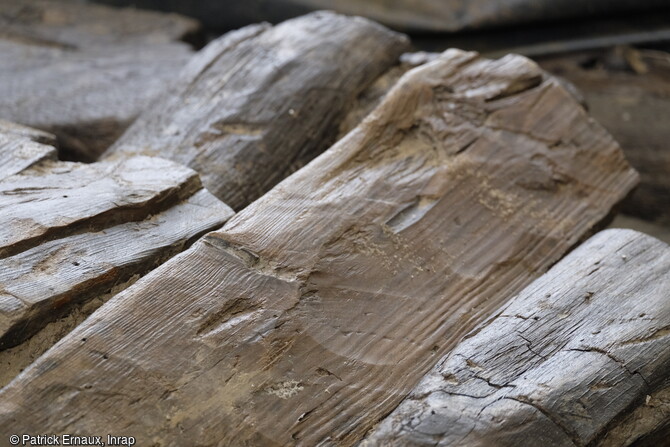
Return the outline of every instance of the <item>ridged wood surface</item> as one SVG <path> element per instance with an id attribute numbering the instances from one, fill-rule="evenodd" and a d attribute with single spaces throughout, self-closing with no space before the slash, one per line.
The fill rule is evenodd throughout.
<path id="1" fill-rule="evenodd" d="M 18 173 L 31 166 L 44 160 L 55 160 L 57 156 L 57 150 L 51 145 L 55 143 L 55 136 L 31 128 L 0 120 L 0 180 Z"/>
<path id="2" fill-rule="evenodd" d="M 670 365 L 670 300 L 670 246 L 653 238 L 630 230 L 607 230 L 591 238 L 523 291 L 478 330 L 469 335 L 427 374 L 404 402 L 370 434 L 362 446 L 626 446 L 643 439 L 668 423 L 668 372 Z"/>
<path id="3" fill-rule="evenodd" d="M 112 299 L 0 392 L 0 431 L 22 432 L 124 433 L 138 437 L 138 443 L 170 445 L 352 445 L 399 403 L 420 379 L 461 337 L 558 260 L 596 225 L 635 184 L 637 177 L 610 136 L 564 90 L 526 59 L 514 55 L 492 62 L 474 54 L 451 50 L 435 61 L 408 72 L 367 119 L 332 148 L 231 219 L 221 230 L 210 234 Z"/>
<path id="4" fill-rule="evenodd" d="M 47 159 L 39 152 L 40 160 L 31 151 L 30 158 L 24 157 L 27 148 L 45 149 L 47 155 L 54 155 L 54 149 L 8 133 L 0 133 L 0 142 L 6 139 L 16 142 L 7 152 L 3 149 L 0 175 L 9 167 L 20 168 L 18 173 L 0 179 L 0 349 L 15 346 L 49 323 L 90 298 L 108 291 L 115 285 L 124 282 L 134 275 L 141 275 L 183 249 L 200 235 L 224 224 L 233 214 L 231 209 L 203 189 L 197 174 L 192 170 L 167 160 L 140 156 L 111 162 L 102 162 L 88 165 Z M 3 126 L 8 129 L 19 130 L 29 136 L 29 129 Z M 24 166 L 12 161 L 19 159 Z"/>
<path id="5" fill-rule="evenodd" d="M 110 150 L 109 154 L 140 154 L 165 157 L 189 166 L 199 172 L 207 189 L 234 209 L 241 209 L 330 145 L 334 140 L 342 115 L 358 93 L 396 62 L 408 45 L 407 38 L 361 18 L 350 18 L 327 12 L 318 12 L 271 27 L 267 24 L 250 26 L 228 34 L 212 42 L 186 66 L 171 89 L 143 113 Z"/>

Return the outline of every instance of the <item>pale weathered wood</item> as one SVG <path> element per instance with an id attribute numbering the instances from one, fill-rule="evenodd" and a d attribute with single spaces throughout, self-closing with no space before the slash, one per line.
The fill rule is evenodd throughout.
<path id="1" fill-rule="evenodd" d="M 5 257 L 37 245 L 48 239 L 95 227 L 103 228 L 119 222 L 143 219 L 165 206 L 187 198 L 201 187 L 197 174 L 192 170 L 167 160 L 147 157 L 134 157 L 111 163 L 83 164 L 54 161 L 47 161 L 0 181 L 0 257 Z"/>
<path id="2" fill-rule="evenodd" d="M 615 138 L 621 145 L 630 163 L 641 173 L 641 184 L 629 199 L 623 203 L 624 212 L 650 220 L 657 220 L 670 225 L 670 145 L 670 126 L 666 125 L 670 114 L 670 53 L 647 50 L 635 50 L 631 48 L 619 48 L 614 51 L 586 52 L 557 57 L 539 59 L 542 66 L 574 83 L 583 93 L 590 112 Z"/>
<path id="3" fill-rule="evenodd" d="M 0 313 L 0 350 L 15 345 L 31 336 L 34 332 L 66 312 L 74 305 L 108 290 L 114 285 L 125 280 L 133 275 L 145 273 L 180 251 L 197 237 L 214 228 L 221 226 L 234 212 L 204 189 L 180 203 L 143 220 L 116 225 L 96 232 L 86 232 L 43 243 L 31 249 L 0 260 Z"/>
<path id="4" fill-rule="evenodd" d="M 105 292 L 134 275 L 141 275 L 183 249 L 201 234 L 223 225 L 233 214 L 231 209 L 203 189 L 196 172 L 163 158 L 137 157 L 88 165 L 54 160 L 54 147 L 32 142 L 27 138 L 44 139 L 49 135 L 30 129 L 0 121 L 0 147 L 3 151 L 0 166 L 0 350 L 23 341 L 47 324 L 90 298 Z"/>
<path id="5" fill-rule="evenodd" d="M 66 0 L 0 0 L 0 118 L 50 131 L 58 136 L 63 157 L 91 162 L 113 143 L 145 106 L 160 93 L 187 61 L 193 52 L 188 45 L 179 41 L 196 35 L 200 25 L 195 20 L 177 15 L 109 7 Z"/>
<path id="6" fill-rule="evenodd" d="M 44 160 L 55 160 L 57 156 L 57 151 L 51 144 L 55 143 L 55 137 L 47 133 L 5 121 L 0 120 L 0 180 L 18 173 L 31 166 Z"/>
<path id="7" fill-rule="evenodd" d="M 476 54 L 450 50 L 439 59 L 407 73 L 371 115 L 339 143 L 233 218 L 221 231 L 210 234 L 111 300 L 0 392 L 0 431 L 21 432 L 123 433 L 138 437 L 138 444 L 199 445 L 282 445 L 353 444 L 400 402 L 418 381 L 464 334 L 559 259 L 630 190 L 638 179 L 614 141 L 564 90 L 524 57 L 510 56 L 497 61 L 481 59 Z"/>
<path id="8" fill-rule="evenodd" d="M 55 135 L 36 129 L 0 119 L 0 135 L 7 137 L 10 136 L 16 138 L 24 138 L 37 143 L 41 143 L 46 145 L 55 146 L 57 142 Z"/>
<path id="9" fill-rule="evenodd" d="M 0 39 L 0 118 L 47 130 L 57 135 L 61 151 L 66 158 L 92 161 L 116 140 L 137 115 L 165 88 L 191 56 L 192 52 L 185 44 L 172 43 L 145 45 L 131 44 L 87 49 L 79 51 L 47 46 L 28 45 Z"/>
<path id="10" fill-rule="evenodd" d="M 326 12 L 319 12 L 285 22 L 277 26 L 255 25 L 230 33 L 211 43 L 189 63 L 171 89 L 140 116 L 108 152 L 153 155 L 169 158 L 189 166 L 199 172 L 207 189 L 235 209 L 241 209 L 331 144 L 343 113 L 359 92 L 394 63 L 408 46 L 407 38 L 364 19 L 346 17 Z"/>
<path id="11" fill-rule="evenodd" d="M 652 395 L 665 389 L 670 378 L 670 294 L 670 246 L 653 238 L 630 230 L 607 230 L 591 238 L 499 310 L 496 316 L 469 335 L 428 374 L 401 405 L 388 416 L 368 437 L 363 446 L 599 446 L 630 445 L 667 422 L 660 409 L 651 405 Z M 670 411 L 670 406 L 659 401 L 656 406 Z"/>
<path id="12" fill-rule="evenodd" d="M 200 31 L 200 25 L 197 20 L 175 14 L 168 14 L 130 8 L 116 8 L 75 0 L 0 0 L 0 38 L 41 46 L 50 46 L 74 49 L 125 44 L 143 44 L 166 43 L 193 39 Z"/>

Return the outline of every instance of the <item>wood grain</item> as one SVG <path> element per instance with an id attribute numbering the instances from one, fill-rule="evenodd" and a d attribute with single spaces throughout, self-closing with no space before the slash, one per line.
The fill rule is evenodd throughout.
<path id="1" fill-rule="evenodd" d="M 4 163 L 0 164 L 0 349 L 15 346 L 49 323 L 92 297 L 104 293 L 135 275 L 141 275 L 183 249 L 203 233 L 223 225 L 233 214 L 231 209 L 203 189 L 196 172 L 168 160 L 146 157 L 136 157 L 110 162 L 102 162 L 88 165 L 54 160 L 54 147 L 31 142 L 28 138 L 44 138 L 43 133 L 2 122 L 0 126 L 0 145 L 6 140 L 11 144 L 2 146 Z"/>
<path id="2" fill-rule="evenodd" d="M 539 59 L 542 66 L 574 83 L 583 93 L 591 114 L 609 131 L 621 145 L 630 163 L 641 173 L 641 184 L 629 199 L 625 201 L 622 208 L 626 213 L 670 225 L 670 178 L 668 174 L 670 170 L 670 129 L 660 117 L 670 117 L 670 53 L 648 50 L 636 50 L 624 47 L 615 50 L 577 53 L 559 57 Z"/>
<path id="3" fill-rule="evenodd" d="M 218 445 L 352 445 L 402 400 L 423 375 L 467 332 L 562 257 L 632 189 L 638 178 L 611 137 L 587 115 L 565 90 L 524 57 L 511 56 L 495 61 L 479 58 L 476 54 L 450 50 L 437 60 L 408 72 L 362 124 L 326 152 L 234 217 L 222 229 L 207 236 L 112 299 L 0 392 L 0 429 L 18 432 L 121 432 L 138 437 L 138 443 Z"/>
<path id="4" fill-rule="evenodd" d="M 623 446 L 630 445 L 665 423 L 659 399 L 652 405 L 652 395 L 667 388 L 670 353 L 668 338 L 670 323 L 670 304 L 667 292 L 670 287 L 670 247 L 654 238 L 629 230 L 607 230 L 591 238 L 499 310 L 496 316 L 468 336 L 427 374 L 404 402 L 377 427 L 362 445 L 445 446 Z"/>
<path id="5" fill-rule="evenodd" d="M 0 180 L 18 173 L 35 164 L 45 160 L 55 160 L 57 156 L 57 151 L 52 145 L 55 141 L 55 137 L 47 133 L 5 121 L 0 120 Z"/>
<path id="6" fill-rule="evenodd" d="M 285 22 L 277 26 L 255 25 L 228 34 L 211 43 L 190 62 L 172 88 L 147 110 L 110 149 L 109 153 L 143 154 L 165 157 L 189 166 L 199 172 L 207 189 L 234 209 L 241 209 L 333 143 L 343 112 L 357 94 L 394 63 L 408 46 L 407 38 L 361 18 L 349 18 L 326 12 L 319 12 Z"/>

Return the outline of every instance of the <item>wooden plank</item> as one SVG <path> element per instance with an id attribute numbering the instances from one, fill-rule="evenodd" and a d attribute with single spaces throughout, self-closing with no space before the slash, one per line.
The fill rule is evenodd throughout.
<path id="1" fill-rule="evenodd" d="M 495 61 L 450 49 L 441 58 L 407 73 L 377 108 L 360 126 L 328 151 L 235 216 L 221 230 L 207 236 L 112 299 L 0 392 L 0 430 L 15 432 L 123 433 L 137 437 L 139 443 L 221 445 L 353 444 L 402 400 L 422 376 L 469 330 L 554 263 L 581 238 L 632 188 L 638 178 L 611 137 L 580 108 L 565 90 L 524 57 L 511 56 Z"/>
<path id="2" fill-rule="evenodd" d="M 78 49 L 89 47 L 167 43 L 195 39 L 200 32 L 200 24 L 196 20 L 176 14 L 168 14 L 130 8 L 116 8 L 73 0 L 0 0 L 0 39 L 7 39 L 34 45 Z"/>
<path id="3" fill-rule="evenodd" d="M 230 33 L 211 43 L 189 63 L 171 89 L 139 118 L 108 152 L 154 155 L 168 158 L 189 166 L 199 172 L 207 189 L 234 209 L 241 209 L 332 143 L 344 111 L 357 94 L 394 63 L 408 46 L 407 38 L 361 18 L 350 18 L 326 12 L 319 12 L 285 22 L 277 26 L 255 25 Z"/>
<path id="4" fill-rule="evenodd" d="M 189 169 L 167 160 L 145 157 L 135 157 L 110 163 L 84 164 L 54 161 L 47 161 L 0 181 L 0 259 L 35 246 L 51 238 L 60 237 L 87 229 L 102 228 L 124 221 L 141 220 L 163 208 L 188 197 L 202 187 L 197 174 Z"/>
<path id="5" fill-rule="evenodd" d="M 0 119 L 0 135 L 9 136 L 16 138 L 24 138 L 37 143 L 54 146 L 57 144 L 56 137 L 52 134 L 36 129 Z"/>
<path id="6" fill-rule="evenodd" d="M 0 175 L 11 168 L 19 173 L 0 178 L 0 330 L 0 350 L 19 344 L 52 321 L 93 297 L 105 292 L 134 275 L 141 275 L 183 249 L 203 233 L 223 225 L 233 214 L 231 209 L 203 189 L 196 172 L 168 160 L 146 157 L 138 157 L 88 165 L 47 159 L 38 149 L 50 156 L 56 155 L 52 147 L 32 142 L 27 137 L 42 138 L 42 133 L 3 122 L 1 128 L 14 134 L 0 133 L 0 143 L 5 138 L 11 142 L 9 163 L 0 164 Z"/>
<path id="7" fill-rule="evenodd" d="M 130 43 L 123 45 L 76 50 L 50 46 L 29 45 L 0 39 L 0 110 L 0 118 L 46 130 L 57 135 L 63 158 L 92 161 L 116 140 L 137 115 L 160 93 L 191 56 L 192 52 L 185 44 L 174 43 L 143 45 Z"/>
<path id="8" fill-rule="evenodd" d="M 55 142 L 55 137 L 47 133 L 5 121 L 0 120 L 0 180 L 18 173 L 35 164 L 45 160 L 55 160 L 57 156 L 57 151 L 51 144 Z"/>
<path id="9" fill-rule="evenodd" d="M 670 288 L 670 246 L 653 238 L 630 230 L 607 230 L 591 238 L 498 311 L 496 316 L 469 335 L 427 374 L 404 402 L 373 431 L 362 445 L 519 446 L 630 445 L 664 423 L 667 416 L 661 417 L 662 407 L 670 411 L 667 402 L 650 407 L 651 394 L 667 388 L 670 353 L 668 338 L 670 323 L 670 305 L 667 292 Z M 629 423 L 636 412 L 638 425 Z M 646 422 L 638 413 L 648 413 Z"/>
<path id="10" fill-rule="evenodd" d="M 116 284 L 134 275 L 142 275 L 184 249 L 193 240 L 206 232 L 223 225 L 233 214 L 232 210 L 205 190 L 201 190 L 181 203 L 143 220 L 116 225 L 98 232 L 87 232 L 47 242 L 13 256 L 0 259 L 0 286 L 2 290 L 0 305 L 0 349 L 14 346 L 28 338 L 37 330 L 87 299 L 109 290 Z"/>
<path id="11" fill-rule="evenodd" d="M 635 50 L 631 48 L 620 48 L 614 51 L 586 52 L 557 57 L 540 59 L 540 63 L 549 70 L 571 81 L 582 91 L 591 113 L 619 142 L 631 164 L 641 173 L 641 184 L 623 206 L 624 212 L 650 220 L 657 220 L 670 225 L 670 179 L 667 174 L 670 170 L 670 149 L 667 143 L 670 139 L 670 129 L 660 117 L 670 117 L 670 54 L 651 50 Z"/>

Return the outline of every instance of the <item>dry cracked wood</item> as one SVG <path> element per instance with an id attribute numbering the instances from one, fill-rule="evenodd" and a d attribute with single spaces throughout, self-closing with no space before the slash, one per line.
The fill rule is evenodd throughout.
<path id="1" fill-rule="evenodd" d="M 94 433 L 121 432 L 138 437 L 138 442 L 173 445 L 283 445 L 352 444 L 401 401 L 419 380 L 466 332 L 559 259 L 631 189 L 638 178 L 611 137 L 555 81 L 547 80 L 533 63 L 516 55 L 493 61 L 452 49 L 437 60 L 409 72 L 365 121 L 324 154 L 273 189 L 227 223 L 111 300 L 0 392 L 0 430 Z"/>
<path id="2" fill-rule="evenodd" d="M 187 44 L 175 41 L 193 31 L 197 25 L 192 20 L 171 15 L 124 10 L 72 2 L 31 0 L 22 1 L 0 0 L 0 118 L 50 131 L 58 137 L 63 157 L 92 162 L 118 138 L 135 117 L 165 88 L 192 55 L 192 51 Z"/>
<path id="3" fill-rule="evenodd" d="M 110 153 L 138 153 L 165 157 L 189 166 L 199 172 L 207 189 L 234 209 L 241 209 L 331 144 L 344 111 L 360 91 L 393 64 L 407 47 L 407 39 L 365 19 L 349 18 L 326 12 L 319 12 L 285 22 L 277 26 L 255 25 L 231 33 L 213 42 L 191 61 L 172 88 L 147 110 L 110 149 Z"/>
<path id="4" fill-rule="evenodd" d="M 540 63 L 549 70 L 571 81 L 582 91 L 592 116 L 608 129 L 620 144 L 631 164 L 641 173 L 641 183 L 634 193 L 622 206 L 625 212 L 650 220 L 657 220 L 670 224 L 670 147 L 670 128 L 665 121 L 670 115 L 670 54 L 651 50 L 635 50 L 631 48 L 618 48 L 612 51 L 578 53 L 565 56 L 541 59 Z"/>
<path id="5" fill-rule="evenodd" d="M 50 46 L 80 49 L 85 47 L 112 46 L 123 44 L 151 44 L 190 40 L 200 31 L 200 25 L 196 20 L 175 14 L 168 14 L 129 8 L 121 9 L 73 0 L 0 0 L 0 38 L 41 46 Z"/>
<path id="6" fill-rule="evenodd" d="M 506 305 L 490 320 L 463 341 L 428 374 L 402 404 L 377 427 L 362 445 L 371 446 L 627 446 L 667 423 L 668 401 L 651 403 L 658 391 L 664 393 L 667 400 L 670 362 L 670 300 L 670 247 L 654 238 L 629 230 L 606 230 L 587 241 Z"/>
<path id="7" fill-rule="evenodd" d="M 35 164 L 48 159 L 55 160 L 57 156 L 57 150 L 51 145 L 55 143 L 55 137 L 47 133 L 36 130 L 31 128 L 0 120 L 0 180 L 18 173 Z"/>
<path id="8" fill-rule="evenodd" d="M 0 180 L 0 349 L 14 346 L 69 310 L 72 306 L 101 293 L 137 274 L 142 274 L 181 250 L 198 236 L 223 224 L 232 214 L 232 210 L 202 188 L 196 172 L 167 160 L 144 157 L 134 157 L 125 160 L 88 165 L 49 160 L 33 165 L 19 173 Z"/>

